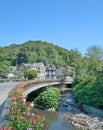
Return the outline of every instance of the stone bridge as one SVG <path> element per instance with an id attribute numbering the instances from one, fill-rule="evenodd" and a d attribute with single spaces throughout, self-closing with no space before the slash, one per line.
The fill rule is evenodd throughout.
<path id="1" fill-rule="evenodd" d="M 24 96 L 26 96 L 32 92 L 36 90 L 47 86 L 60 85 L 66 85 L 74 83 L 73 82 L 73 78 L 71 78 L 67 80 L 39 80 L 34 83 L 31 84 L 24 87 Z"/>

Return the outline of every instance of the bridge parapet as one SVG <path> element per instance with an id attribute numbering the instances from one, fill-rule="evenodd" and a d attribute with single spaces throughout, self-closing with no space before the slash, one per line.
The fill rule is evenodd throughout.
<path id="1" fill-rule="evenodd" d="M 58 85 L 63 84 L 72 84 L 73 82 L 73 80 L 56 80 L 58 79 L 54 80 L 55 79 L 51 80 L 34 80 L 36 81 L 31 84 L 25 86 L 24 89 L 24 96 L 26 96 L 32 92 L 38 89 L 48 86 Z"/>

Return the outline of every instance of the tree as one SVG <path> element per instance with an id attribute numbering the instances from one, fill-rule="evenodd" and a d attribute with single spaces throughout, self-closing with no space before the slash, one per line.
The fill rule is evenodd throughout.
<path id="1" fill-rule="evenodd" d="M 23 49 L 20 49 L 20 51 L 17 56 L 18 58 L 17 57 L 17 62 L 20 66 L 21 63 L 26 63 L 28 61 L 28 57 L 26 53 L 28 51 L 25 51 L 25 48 L 21 48 Z"/>
<path id="2" fill-rule="evenodd" d="M 71 65 L 71 61 L 72 55 L 71 51 L 68 50 L 57 46 L 46 42 L 40 41 L 30 41 L 26 42 L 22 44 L 18 45 L 14 44 L 6 47 L 4 47 L 5 52 L 7 52 L 9 56 L 9 60 L 13 66 L 16 65 L 16 60 L 17 62 L 17 64 L 26 63 L 28 63 L 41 62 L 39 61 L 44 62 L 45 66 L 46 65 L 51 63 L 56 65 L 57 66 Z M 74 62 L 74 59 L 73 60 Z M 73 65 L 73 62 L 72 63 Z"/>
<path id="3" fill-rule="evenodd" d="M 9 72 L 10 68 L 10 62 L 8 60 L 8 55 L 7 55 L 5 51 L 4 53 L 4 51 L 1 47 L 0 50 L 0 77 L 6 77 Z"/>
<path id="4" fill-rule="evenodd" d="M 98 60 L 102 59 L 103 57 L 103 48 L 101 46 L 94 45 L 90 46 L 87 50 L 86 55 L 88 57 L 93 57 Z"/>
<path id="5" fill-rule="evenodd" d="M 87 65 L 86 63 L 87 73 L 89 73 L 89 75 L 93 76 L 91 77 L 96 77 L 96 75 L 99 70 L 101 70 L 103 57 L 103 48 L 99 46 L 95 45 L 91 46 L 90 46 L 87 50 L 86 54 L 85 54 L 87 62 L 86 61 Z"/>
<path id="6" fill-rule="evenodd" d="M 99 83 L 102 84 L 103 84 L 103 68 L 102 66 L 101 70 L 98 71 L 96 77 L 96 81 L 99 85 Z"/>
<path id="7" fill-rule="evenodd" d="M 30 79 L 36 78 L 37 76 L 37 70 L 31 69 L 29 69 L 24 72 L 24 77 Z"/>
<path id="8" fill-rule="evenodd" d="M 83 57 L 82 57 L 80 52 L 76 49 L 73 50 L 72 49 L 69 55 L 70 62 L 70 66 L 74 67 L 75 69 L 76 78 L 78 76 L 79 76 L 85 72 L 83 72 L 84 70 L 84 61 Z"/>

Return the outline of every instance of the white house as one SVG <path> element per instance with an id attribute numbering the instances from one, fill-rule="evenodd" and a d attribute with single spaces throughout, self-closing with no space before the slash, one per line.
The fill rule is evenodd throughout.
<path id="1" fill-rule="evenodd" d="M 45 79 L 45 67 L 43 63 L 44 62 L 37 62 L 39 63 L 34 63 L 32 64 L 36 69 L 38 72 L 38 78 L 41 79 Z"/>

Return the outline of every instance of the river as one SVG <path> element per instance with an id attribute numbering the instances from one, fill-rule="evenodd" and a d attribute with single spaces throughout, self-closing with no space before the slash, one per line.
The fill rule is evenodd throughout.
<path id="1" fill-rule="evenodd" d="M 66 94 L 62 95 L 60 102 L 58 106 L 58 110 L 54 112 L 45 110 L 41 110 L 36 108 L 33 109 L 33 113 L 34 112 L 42 116 L 45 116 L 46 121 L 45 119 L 44 129 L 41 130 L 103 130 L 103 110 L 101 110 L 91 107 L 87 106 L 84 108 L 87 108 L 86 113 L 80 110 L 80 105 L 76 103 L 72 95 L 71 91 L 68 91 Z M 88 111 L 89 109 L 89 113 Z"/>
<path id="2" fill-rule="evenodd" d="M 58 105 L 58 110 L 54 112 L 45 110 L 41 110 L 36 108 L 33 109 L 33 113 L 34 112 L 42 116 L 45 116 L 45 120 L 46 118 L 45 122 L 44 127 L 45 125 L 44 130 L 76 130 L 72 125 L 65 120 L 64 115 L 65 113 L 69 111 L 69 108 L 71 111 L 71 107 L 69 105 L 68 109 L 65 103 L 65 101 L 69 100 L 71 104 L 72 101 L 72 105 L 74 101 L 73 100 L 72 96 L 70 92 L 69 92 L 64 96 L 63 96 L 61 101 L 60 102 L 59 107 Z"/>

